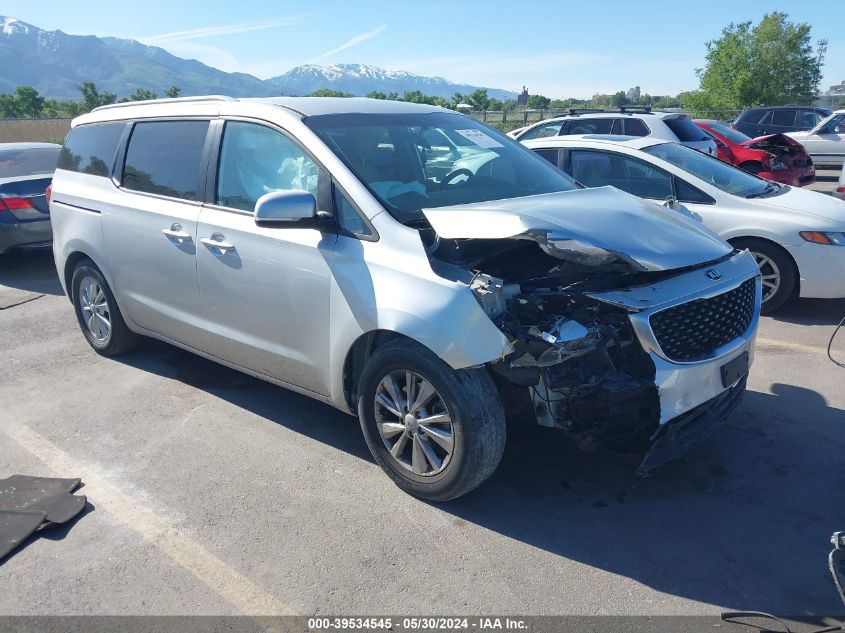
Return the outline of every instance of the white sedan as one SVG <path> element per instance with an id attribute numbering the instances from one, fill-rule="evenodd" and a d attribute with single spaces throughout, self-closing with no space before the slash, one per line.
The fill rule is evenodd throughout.
<path id="1" fill-rule="evenodd" d="M 837 110 L 828 117 L 820 122 L 816 127 L 808 131 L 790 132 L 785 135 L 802 143 L 816 165 L 842 167 L 845 162 L 845 110 Z"/>
<path id="2" fill-rule="evenodd" d="M 587 187 L 611 185 L 638 196 L 660 202 L 678 201 L 701 218 L 702 222 L 737 248 L 748 248 L 758 261 L 763 279 L 763 312 L 771 312 L 794 297 L 845 298 L 845 202 L 823 194 L 764 180 L 682 145 L 649 138 L 583 136 L 579 137 L 555 137 L 526 141 L 525 145 L 566 172 Z"/>

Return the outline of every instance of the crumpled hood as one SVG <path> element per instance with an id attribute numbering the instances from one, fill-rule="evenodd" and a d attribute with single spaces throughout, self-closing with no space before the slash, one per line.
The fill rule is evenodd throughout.
<path id="1" fill-rule="evenodd" d="M 742 146 L 754 149 L 767 150 L 773 148 L 792 148 L 803 153 L 804 149 L 803 145 L 791 137 L 784 134 L 779 133 L 777 134 L 766 135 L 745 141 L 741 143 Z"/>
<path id="2" fill-rule="evenodd" d="M 732 247 L 703 225 L 677 212 L 636 197 L 609 186 L 422 210 L 436 234 L 445 239 L 530 239 L 538 242 L 545 252 L 557 258 L 595 266 L 621 262 L 629 264 L 634 270 L 651 271 L 671 270 L 716 260 L 732 251 Z"/>
<path id="3" fill-rule="evenodd" d="M 788 210 L 834 222 L 835 226 L 830 228 L 840 229 L 845 226 L 845 202 L 830 195 L 798 187 L 790 187 L 789 191 L 766 198 L 758 198 L 753 200 L 755 203 Z"/>

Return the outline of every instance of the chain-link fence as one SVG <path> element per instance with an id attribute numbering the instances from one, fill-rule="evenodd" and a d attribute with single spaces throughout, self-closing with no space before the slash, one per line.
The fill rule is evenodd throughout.
<path id="1" fill-rule="evenodd" d="M 0 143 L 7 142 L 44 142 L 63 143 L 70 128 L 71 119 L 66 118 L 42 119 L 0 119 Z"/>

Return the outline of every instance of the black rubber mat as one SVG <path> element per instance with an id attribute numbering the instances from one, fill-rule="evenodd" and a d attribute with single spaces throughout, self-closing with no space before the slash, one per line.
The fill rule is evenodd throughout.
<path id="1" fill-rule="evenodd" d="M 5 511 L 40 510 L 46 512 L 46 520 L 52 523 L 63 523 L 74 517 L 85 507 L 86 497 L 82 496 L 75 496 L 71 494 L 80 484 L 80 479 L 49 478 L 14 475 L 5 479 L 0 480 L 0 512 Z"/>
<path id="2" fill-rule="evenodd" d="M 9 553 L 16 548 L 42 524 L 46 516 L 46 512 L 39 510 L 32 510 L 20 511 L 6 510 L 0 512 L 0 562 Z"/>
<path id="3" fill-rule="evenodd" d="M 0 480 L 0 561 L 39 528 L 55 524 L 65 523 L 80 513 L 86 505 L 86 496 L 71 494 L 81 483 L 80 479 L 46 478 L 14 475 Z"/>

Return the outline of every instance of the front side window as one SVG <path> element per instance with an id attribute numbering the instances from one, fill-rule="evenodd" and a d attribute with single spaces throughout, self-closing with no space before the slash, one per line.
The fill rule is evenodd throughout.
<path id="1" fill-rule="evenodd" d="M 656 199 L 664 199 L 673 196 L 672 179 L 669 174 L 647 163 L 628 156 L 608 152 L 585 150 L 576 150 L 571 153 L 570 174 L 578 181 L 589 187 L 610 185 L 637 196 Z"/>
<path id="2" fill-rule="evenodd" d="M 830 117 L 818 131 L 818 134 L 841 134 L 845 133 L 845 115 L 834 115 Z"/>
<path id="3" fill-rule="evenodd" d="M 466 116 L 444 112 L 405 114 L 341 114 L 309 116 L 303 120 L 374 195 L 395 218 L 406 223 L 424 220 L 423 209 L 527 196 L 576 189 L 572 179 L 514 140 Z M 431 145 L 432 129 L 453 142 L 450 146 Z"/>
<path id="4" fill-rule="evenodd" d="M 131 190 L 193 201 L 199 200 L 198 192 L 200 187 L 202 155 L 209 122 L 197 120 L 136 122 L 129 140 L 121 186 Z"/>
<path id="5" fill-rule="evenodd" d="M 793 109 L 788 109 L 784 110 L 776 110 L 772 112 L 772 125 L 794 129 L 796 120 L 797 111 Z"/>
<path id="6" fill-rule="evenodd" d="M 611 134 L 614 120 L 610 118 L 590 118 L 588 119 L 575 119 L 571 122 L 568 135 L 593 134 Z"/>
<path id="7" fill-rule="evenodd" d="M 643 149 L 646 153 L 661 159 L 714 186 L 727 193 L 743 197 L 755 197 L 779 190 L 768 185 L 766 181 L 712 157 L 685 146 L 673 143 L 663 143 Z"/>
<path id="8" fill-rule="evenodd" d="M 562 120 L 557 122 L 537 126 L 528 131 L 520 137 L 521 141 L 538 138 L 542 138 L 560 135 L 560 131 L 563 124 Z"/>
<path id="9" fill-rule="evenodd" d="M 71 129 L 60 154 L 56 168 L 86 174 L 106 177 L 110 175 L 121 137 L 125 128 L 125 123 L 104 124 L 80 126 Z"/>
<path id="10" fill-rule="evenodd" d="M 706 141 L 710 138 L 687 117 L 678 117 L 676 118 L 667 118 L 663 120 L 669 128 L 681 142 L 687 142 Z"/>
<path id="11" fill-rule="evenodd" d="M 549 162 L 553 165 L 558 166 L 559 151 L 556 149 L 535 149 L 534 152 Z"/>
<path id="12" fill-rule="evenodd" d="M 821 121 L 823 117 L 817 112 L 808 110 L 801 111 L 801 127 L 808 129 L 814 128 Z"/>
<path id="13" fill-rule="evenodd" d="M 253 211 L 257 200 L 267 193 L 286 190 L 302 190 L 310 192 L 316 197 L 319 168 L 304 152 L 301 148 L 285 135 L 263 125 L 229 120 L 225 126 L 220 153 L 215 204 L 247 211 Z"/>
<path id="14" fill-rule="evenodd" d="M 46 175 L 51 174 L 56 170 L 60 149 L 61 148 L 46 148 L 11 150 L 0 150 L 0 178 L 6 178 L 35 175 Z"/>
<path id="15" fill-rule="evenodd" d="M 733 143 L 738 144 L 751 140 L 751 137 L 739 131 L 732 128 L 728 125 L 718 122 L 713 122 L 708 124 L 708 126 L 712 131 Z"/>

